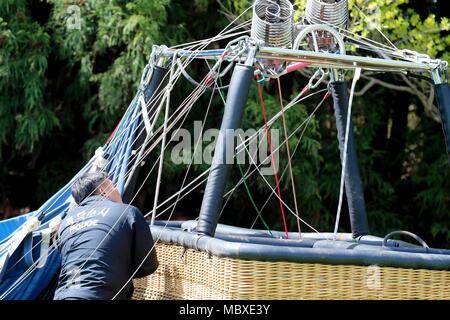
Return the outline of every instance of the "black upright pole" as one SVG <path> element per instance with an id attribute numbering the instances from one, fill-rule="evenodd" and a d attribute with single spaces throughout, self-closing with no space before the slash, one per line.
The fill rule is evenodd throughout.
<path id="1" fill-rule="evenodd" d="M 252 66 L 238 64 L 234 69 L 227 95 L 227 100 L 219 134 L 217 141 L 208 179 L 204 194 L 197 227 L 197 233 L 214 236 L 218 221 L 227 179 L 230 171 L 230 155 L 232 160 L 234 152 L 234 130 L 239 128 L 242 116 L 254 70 Z"/>
<path id="2" fill-rule="evenodd" d="M 153 70 L 149 84 L 145 87 L 143 91 L 144 99 L 147 104 L 150 102 L 150 104 L 148 108 L 149 112 L 149 118 L 151 119 L 153 114 L 157 109 L 153 107 L 161 100 L 156 98 L 163 88 L 162 83 L 164 78 L 168 71 L 168 69 L 157 66 L 155 66 Z M 125 203 L 129 203 L 133 196 L 140 170 L 140 166 L 137 166 L 129 179 L 129 182 L 125 189 L 124 194 L 122 198 Z M 144 128 L 144 123 L 142 120 L 142 114 L 140 117 L 141 120 L 137 129 L 138 136 L 133 147 L 134 150 L 137 150 L 141 147 L 145 140 L 147 132 Z M 129 168 L 132 168 L 135 164 L 136 157 L 129 163 Z"/>
<path id="3" fill-rule="evenodd" d="M 356 237 L 368 234 L 368 224 L 363 189 L 358 164 L 352 121 L 350 123 L 347 145 L 347 151 L 346 166 L 344 174 L 344 179 L 351 226 L 353 237 Z M 346 124 L 349 101 L 348 84 L 344 81 L 338 81 L 330 83 L 334 104 L 334 108 L 341 160 L 343 157 L 345 138 Z"/>
<path id="4" fill-rule="evenodd" d="M 440 113 L 441 121 L 444 134 L 444 138 L 445 140 L 447 153 L 449 157 L 449 164 L 450 162 L 450 88 L 448 83 L 442 83 L 440 84 L 435 84 L 435 89 L 437 105 Z"/>

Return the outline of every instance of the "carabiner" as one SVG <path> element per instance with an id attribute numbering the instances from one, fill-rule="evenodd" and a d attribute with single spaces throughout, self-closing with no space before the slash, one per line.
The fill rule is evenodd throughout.
<path id="1" fill-rule="evenodd" d="M 254 76 L 257 77 L 257 82 L 257 83 L 262 84 L 267 80 L 265 79 L 267 79 L 265 75 L 260 69 L 256 69 L 254 73 Z M 259 77 L 261 78 L 258 79 L 258 77 Z"/>
<path id="2" fill-rule="evenodd" d="M 317 87 L 324 79 L 326 75 L 326 72 L 324 71 L 320 67 L 310 79 L 308 85 L 309 89 L 313 89 Z M 319 78 L 314 84 L 314 81 L 318 76 Z"/>

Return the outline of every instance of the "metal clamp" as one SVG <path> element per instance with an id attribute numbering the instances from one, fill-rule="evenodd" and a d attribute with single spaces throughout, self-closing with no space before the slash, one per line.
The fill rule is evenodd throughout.
<path id="1" fill-rule="evenodd" d="M 156 66 L 157 62 L 163 51 L 164 51 L 168 48 L 165 46 L 159 46 L 155 45 L 152 47 L 152 51 L 148 62 L 143 71 L 141 78 L 140 85 L 140 89 L 143 90 L 150 82 L 153 72 L 155 66 Z"/>
<path id="2" fill-rule="evenodd" d="M 230 52 L 228 55 L 229 59 L 228 60 L 232 57 L 231 61 L 235 61 L 236 59 L 240 57 L 246 52 L 247 56 L 245 60 L 245 65 L 251 66 L 254 64 L 254 60 L 256 56 L 256 52 L 258 48 L 259 44 L 256 40 L 251 38 L 247 36 L 242 36 L 228 43 L 225 49 L 225 52 Z"/>
<path id="3" fill-rule="evenodd" d="M 439 62 L 437 66 L 433 69 L 431 73 L 434 84 L 441 84 L 445 82 L 448 82 L 448 62 L 446 61 L 438 60 Z"/>
<path id="4" fill-rule="evenodd" d="M 254 72 L 254 75 L 257 79 L 257 83 L 262 84 L 268 79 L 268 78 L 265 73 L 261 70 L 260 69 L 256 69 Z"/>

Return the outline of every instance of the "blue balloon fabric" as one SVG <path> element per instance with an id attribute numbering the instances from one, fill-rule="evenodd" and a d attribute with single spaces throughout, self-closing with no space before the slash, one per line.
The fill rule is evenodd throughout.
<path id="1" fill-rule="evenodd" d="M 42 232 L 48 227 L 51 220 L 58 216 L 62 216 L 71 204 L 71 187 L 76 178 L 83 173 L 87 172 L 93 167 L 95 156 L 74 176 L 74 178 L 48 200 L 37 210 L 28 214 L 0 222 L 0 299 L 13 300 L 24 300 L 51 297 L 52 285 L 59 274 L 60 264 L 60 258 L 57 250 L 51 250 L 43 257 Z M 113 140 L 103 148 L 108 156 L 109 162 L 104 170 L 108 173 L 111 179 L 116 185 L 120 193 L 123 194 L 133 145 L 141 119 L 139 104 L 135 98 L 128 111 L 128 116 L 124 117 L 120 132 L 117 132 Z M 12 239 L 14 235 L 19 232 L 26 222 L 38 217 L 41 223 L 37 229 L 24 237 L 15 249 Z"/>

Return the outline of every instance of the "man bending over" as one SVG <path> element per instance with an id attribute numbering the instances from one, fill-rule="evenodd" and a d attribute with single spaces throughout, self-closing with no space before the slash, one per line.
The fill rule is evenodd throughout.
<path id="1" fill-rule="evenodd" d="M 66 216 L 61 223 L 57 236 L 58 248 L 61 254 L 62 265 L 54 300 L 101 299 L 130 299 L 134 289 L 131 279 L 149 275 L 157 269 L 158 263 L 153 239 L 147 223 L 139 209 L 133 206 L 124 204 L 117 189 L 105 173 L 97 172 L 82 174 L 72 187 L 72 195 L 78 206 L 68 211 Z"/>

